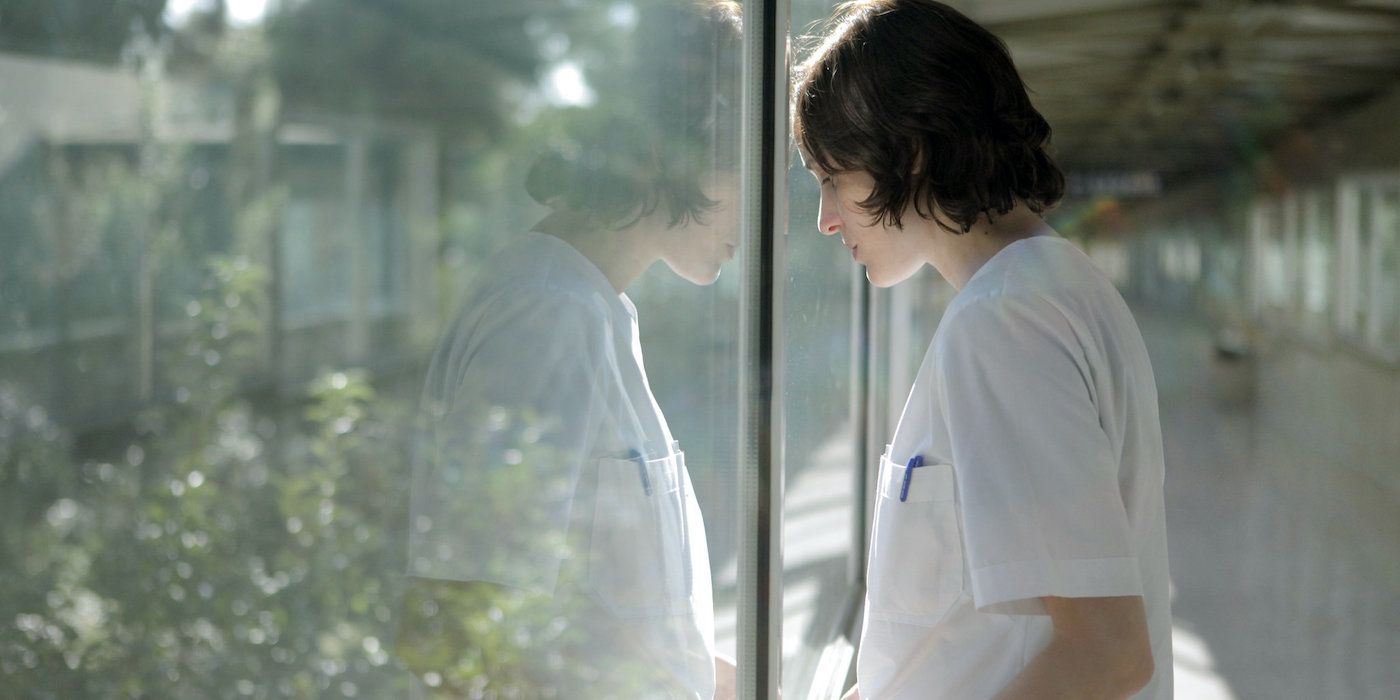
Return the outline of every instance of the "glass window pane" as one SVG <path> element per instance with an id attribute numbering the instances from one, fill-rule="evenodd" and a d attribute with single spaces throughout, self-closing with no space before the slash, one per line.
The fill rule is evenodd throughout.
<path id="1" fill-rule="evenodd" d="M 1311 190 L 1303 195 L 1301 216 L 1303 227 L 1301 257 L 1303 287 L 1302 292 L 1305 320 L 1314 333 L 1319 333 L 1324 329 L 1331 307 L 1330 288 L 1333 260 L 1333 202 L 1329 192 L 1322 190 Z"/>
<path id="2" fill-rule="evenodd" d="M 1369 215 L 1363 215 L 1361 204 L 1363 197 L 1361 189 L 1355 181 L 1340 178 L 1337 183 L 1338 265 L 1337 278 L 1333 285 L 1337 296 L 1337 332 L 1342 337 L 1353 340 L 1357 339 L 1363 327 L 1361 322 L 1364 317 L 1363 302 L 1365 291 L 1363 284 L 1367 270 L 1362 263 L 1364 256 L 1360 244 L 1363 219 L 1369 220 Z"/>
<path id="3" fill-rule="evenodd" d="M 783 440 L 785 500 L 783 518 L 783 693 L 804 698 L 814 682 L 828 681 L 817 676 L 825 663 L 843 671 L 854 651 L 841 624 L 848 621 L 855 589 L 853 570 L 863 543 L 858 527 L 860 468 L 863 457 L 857 451 L 859 426 L 854 423 L 853 349 L 859 321 L 854 284 L 865 283 L 845 248 L 818 233 L 815 223 L 819 198 L 816 183 L 795 158 L 789 181 L 788 234 L 785 239 L 787 263 L 783 327 L 785 385 L 783 394 L 785 426 Z"/>
<path id="4" fill-rule="evenodd" d="M 857 568 L 864 548 L 860 500 L 864 478 L 860 436 L 865 426 L 858 423 L 856 360 L 860 342 L 864 275 L 841 244 L 817 229 L 820 189 L 794 150 L 789 157 L 786 234 L 783 238 L 787 278 L 784 282 L 782 330 L 784 364 L 782 456 L 784 473 L 781 686 L 785 697 L 809 697 L 813 693 L 839 692 L 854 658 L 853 617 L 859 605 Z M 829 15 L 835 4 L 827 0 L 797 0 L 790 5 L 790 27 L 800 47 L 802 31 Z"/>
<path id="5" fill-rule="evenodd" d="M 1258 249 L 1257 273 L 1259 277 L 1261 300 L 1270 318 L 1277 318 L 1287 304 L 1289 289 L 1288 269 L 1282 215 L 1279 202 L 1271 200 L 1256 205 L 1253 224 L 1257 233 Z"/>
<path id="6" fill-rule="evenodd" d="M 1388 178 L 1374 189 L 1374 218 L 1372 222 L 1372 247 L 1370 252 L 1372 289 L 1369 298 L 1371 302 L 1369 313 L 1370 326 L 1369 343 L 1374 353 L 1385 359 L 1400 359 L 1400 183 Z"/>
<path id="7" fill-rule="evenodd" d="M 1371 310 L 1368 302 L 1371 292 L 1372 264 L 1368 263 L 1373 239 L 1376 216 L 1376 199 L 1373 188 L 1364 183 L 1357 188 L 1354 203 L 1355 224 L 1352 235 L 1352 246 L 1355 252 L 1355 262 L 1351 279 L 1352 297 L 1355 301 L 1351 323 L 1357 341 L 1363 340 Z"/>
<path id="8" fill-rule="evenodd" d="M 1301 226 L 1300 215 L 1300 198 L 1296 192 L 1291 191 L 1281 196 L 1278 203 L 1282 229 L 1280 233 L 1281 237 L 1283 273 L 1282 277 L 1285 288 L 1283 306 L 1284 322 L 1291 326 L 1295 326 L 1301 305 L 1303 281 L 1300 251 Z"/>
<path id="9" fill-rule="evenodd" d="M 578 697 L 708 697 L 733 678 L 737 536 L 738 180 L 740 25 L 736 7 L 671 0 L 520 2 L 158 1 L 91 7 L 82 3 L 9 3 L 0 22 L 0 240 L 0 672 L 4 697 Z"/>

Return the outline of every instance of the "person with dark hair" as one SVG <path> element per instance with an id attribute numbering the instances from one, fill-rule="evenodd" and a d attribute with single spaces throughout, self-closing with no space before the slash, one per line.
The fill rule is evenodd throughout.
<path id="1" fill-rule="evenodd" d="M 860 0 L 842 5 L 818 47 L 799 67 L 793 94 L 794 133 L 802 159 L 821 184 L 819 231 L 840 238 L 875 286 L 895 285 L 930 263 L 957 291 L 939 324 L 880 466 L 855 688 L 847 698 L 1000 698 L 1171 698 L 1172 656 L 1162 445 L 1154 377 L 1139 328 L 1115 287 L 1076 246 L 1058 235 L 1041 217 L 1062 198 L 1065 179 L 1047 152 L 1051 128 L 1033 106 L 1003 42 L 958 11 L 934 0 Z"/>
<path id="2" fill-rule="evenodd" d="M 439 338 L 424 385 L 410 505 L 408 591 L 396 647 L 428 692 L 446 697 L 675 698 L 701 700 L 734 696 L 734 662 L 715 654 L 710 568 L 705 529 L 683 453 L 650 389 L 642 358 L 637 313 L 625 290 L 658 260 L 689 283 L 711 284 L 738 247 L 724 113 L 713 104 L 737 84 L 722 64 L 738 37 L 738 18 L 730 6 L 666 2 L 639 8 L 639 34 L 668 39 L 664 55 L 643 51 L 617 70 L 631 80 L 612 93 L 600 88 L 597 106 L 559 111 L 523 181 L 528 194 L 548 211 L 536 225 L 488 259 L 462 308 Z"/>

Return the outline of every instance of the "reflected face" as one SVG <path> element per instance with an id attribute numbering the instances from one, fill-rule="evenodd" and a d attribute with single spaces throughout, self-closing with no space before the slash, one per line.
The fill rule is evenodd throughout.
<path id="1" fill-rule="evenodd" d="M 925 239 L 924 220 L 911 209 L 902 216 L 903 228 L 887 227 L 858 205 L 869 197 L 874 187 L 873 178 L 865 171 L 852 171 L 840 173 L 826 173 L 804 153 L 802 157 L 804 165 L 819 182 L 821 190 L 818 220 L 818 230 L 825 236 L 839 235 L 841 241 L 850 251 L 854 261 L 864 266 L 870 282 L 879 287 L 891 286 L 914 275 L 928 259 L 924 249 Z"/>
<path id="2" fill-rule="evenodd" d="M 702 221 L 693 221 L 675 228 L 665 228 L 660 233 L 660 257 L 674 273 L 693 284 L 710 285 L 718 279 L 723 264 L 733 259 L 737 253 L 739 224 L 737 179 L 733 174 L 716 175 L 704 188 L 707 197 L 718 204 L 701 217 Z"/>

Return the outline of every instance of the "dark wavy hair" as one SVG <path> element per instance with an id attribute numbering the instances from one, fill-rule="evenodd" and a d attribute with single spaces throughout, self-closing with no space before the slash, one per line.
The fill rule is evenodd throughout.
<path id="1" fill-rule="evenodd" d="M 1003 42 L 958 11 L 934 0 L 858 0 L 841 5 L 827 26 L 826 36 L 797 70 L 793 94 L 793 136 L 823 171 L 867 171 L 875 181 L 872 194 L 859 205 L 883 224 L 902 227 L 901 215 L 912 203 L 917 213 L 953 233 L 966 233 L 983 213 L 990 218 L 1010 211 L 1019 199 L 1039 214 L 1055 206 L 1064 194 L 1065 178 L 1046 151 L 1051 132 L 1049 124 L 1035 108 Z M 935 214 L 939 211 L 952 219 L 955 229 Z"/>
<path id="2" fill-rule="evenodd" d="M 596 106 L 558 111 L 559 131 L 527 173 L 526 190 L 535 201 L 579 215 L 583 224 L 623 230 L 659 210 L 665 213 L 670 228 L 701 221 L 717 204 L 701 188 L 709 174 L 737 159 L 736 139 L 724 139 L 737 131 L 740 21 L 741 7 L 729 0 L 692 0 L 641 8 L 637 34 L 639 41 L 630 65 L 623 66 L 607 87 L 599 90 Z"/>

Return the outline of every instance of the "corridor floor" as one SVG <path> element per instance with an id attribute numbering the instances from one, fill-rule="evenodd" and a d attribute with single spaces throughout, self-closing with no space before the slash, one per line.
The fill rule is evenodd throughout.
<path id="1" fill-rule="evenodd" d="M 1400 495 L 1327 457 L 1327 445 L 1309 444 L 1267 426 L 1247 396 L 1248 365 L 1232 366 L 1214 359 L 1208 330 L 1186 316 L 1136 311 L 1151 353 L 1158 383 L 1167 463 L 1167 508 L 1172 579 L 1177 698 L 1208 700 L 1230 698 L 1309 699 L 1400 698 Z M 1347 420 L 1365 421 L 1379 418 L 1358 413 Z"/>

